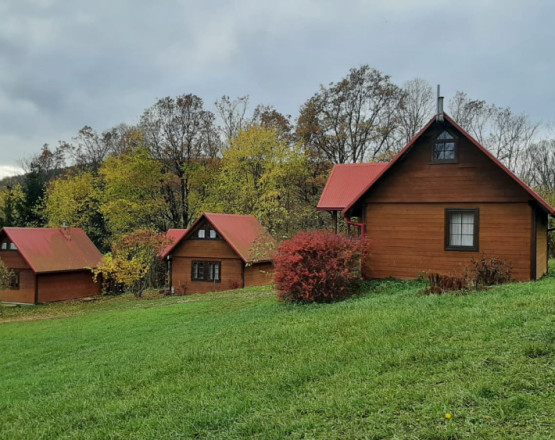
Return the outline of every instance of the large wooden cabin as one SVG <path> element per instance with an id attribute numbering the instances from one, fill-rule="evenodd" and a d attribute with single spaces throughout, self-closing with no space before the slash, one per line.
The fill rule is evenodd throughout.
<path id="1" fill-rule="evenodd" d="M 0 258 L 6 267 L 14 272 L 11 288 L 0 291 L 0 301 L 8 302 L 34 304 L 92 296 L 101 294 L 101 285 L 93 281 L 90 268 L 96 267 L 102 259 L 101 254 L 82 229 L 78 228 L 19 228 L 5 227 L 0 232 Z"/>
<path id="2" fill-rule="evenodd" d="M 417 278 L 422 272 L 437 272 L 447 274 L 460 275 L 471 262 L 471 258 L 494 257 L 502 259 L 511 265 L 515 280 L 536 280 L 548 271 L 548 215 L 555 215 L 554 209 L 534 191 L 521 181 L 447 115 L 439 114 L 387 165 L 336 165 L 319 202 L 318 209 L 341 212 L 349 224 L 359 228 L 371 241 L 371 251 L 363 263 L 363 275 L 367 278 L 382 278 L 391 276 L 403 279 Z M 357 175 L 347 191 L 341 189 L 345 180 L 340 178 L 341 174 Z M 357 216 L 356 223 L 350 220 Z"/>
<path id="3" fill-rule="evenodd" d="M 170 290 L 177 294 L 201 293 L 268 284 L 272 282 L 273 264 L 268 252 L 274 247 L 275 242 L 254 216 L 205 213 L 187 230 L 169 230 L 167 236 L 174 242 L 161 252 L 161 257 L 167 261 Z"/>

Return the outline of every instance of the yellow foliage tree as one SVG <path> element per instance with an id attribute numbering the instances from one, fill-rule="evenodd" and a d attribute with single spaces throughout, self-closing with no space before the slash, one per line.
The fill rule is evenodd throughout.
<path id="1" fill-rule="evenodd" d="M 112 243 L 112 251 L 104 256 L 100 265 L 92 270 L 95 281 L 102 280 L 104 293 L 120 293 L 126 290 L 133 292 L 139 298 L 149 283 L 146 276 L 156 264 L 160 265 L 157 255 L 168 243 L 165 234 L 147 230 L 138 230 L 131 233 L 123 235 Z"/>
<path id="2" fill-rule="evenodd" d="M 105 160 L 99 171 L 103 186 L 100 198 L 100 205 L 99 209 L 105 218 L 108 230 L 116 237 L 137 229 L 165 229 L 166 204 L 162 195 L 162 186 L 166 177 L 162 172 L 162 167 L 159 161 L 153 159 L 150 152 L 145 148 L 141 147 L 133 151 L 128 151 L 122 154 L 111 156 Z"/>
<path id="3" fill-rule="evenodd" d="M 74 175 L 70 174 L 50 181 L 42 205 L 42 214 L 46 219 L 48 227 L 60 227 L 64 225 L 71 227 L 81 227 L 95 243 L 100 244 L 104 234 L 103 220 L 99 210 L 100 203 L 99 198 L 98 182 L 90 171 Z"/>
<path id="4" fill-rule="evenodd" d="M 293 226 L 291 220 L 294 209 L 299 205 L 299 183 L 305 177 L 306 157 L 298 145 L 289 143 L 273 128 L 254 125 L 240 131 L 223 154 L 220 171 L 215 177 L 204 206 L 205 210 L 241 214 L 254 214 L 273 233 L 280 235 L 290 233 Z"/>
<path id="5" fill-rule="evenodd" d="M 12 187 L 8 186 L 0 189 L 0 226 L 22 226 L 23 219 L 21 217 L 22 208 L 25 202 L 25 194 L 21 185 L 18 184 Z"/>

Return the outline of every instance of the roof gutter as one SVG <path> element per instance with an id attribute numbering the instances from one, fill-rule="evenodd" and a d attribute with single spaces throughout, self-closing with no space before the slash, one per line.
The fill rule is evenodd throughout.
<path id="1" fill-rule="evenodd" d="M 347 225 L 350 225 L 359 227 L 361 230 L 361 236 L 365 236 L 366 234 L 366 227 L 365 223 L 352 222 L 350 216 L 347 217 L 346 218 L 345 216 Z"/>

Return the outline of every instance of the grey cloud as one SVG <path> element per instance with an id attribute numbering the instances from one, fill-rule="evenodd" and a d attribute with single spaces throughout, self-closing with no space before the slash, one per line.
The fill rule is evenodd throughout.
<path id="1" fill-rule="evenodd" d="M 70 138 L 85 124 L 101 131 L 121 122 L 133 123 L 157 98 L 192 92 L 202 97 L 209 108 L 223 94 L 234 96 L 250 94 L 252 103 L 274 104 L 279 110 L 295 116 L 300 105 L 317 91 L 319 84 L 339 80 L 352 67 L 367 63 L 392 76 L 398 84 L 415 77 L 421 77 L 433 84 L 440 83 L 447 99 L 460 89 L 473 97 L 528 113 L 535 119 L 555 120 L 554 93 L 550 78 L 555 63 L 550 54 L 555 35 L 551 22 L 555 8 L 549 2 L 491 1 L 470 0 L 464 3 L 448 1 L 345 1 L 287 0 L 272 3 L 255 0 L 235 1 L 171 1 L 160 3 L 141 0 L 107 1 L 7 0 L 0 5 L 0 154 L 0 165 L 13 165 L 22 157 L 38 151 L 42 144 Z"/>

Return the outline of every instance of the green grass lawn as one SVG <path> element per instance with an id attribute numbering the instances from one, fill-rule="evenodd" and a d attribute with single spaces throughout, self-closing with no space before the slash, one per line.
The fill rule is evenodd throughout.
<path id="1" fill-rule="evenodd" d="M 82 438 L 113 439 L 248 438 L 273 439 L 289 438 L 354 439 L 555 439 L 555 275 L 535 283 L 518 283 L 465 295 L 424 296 L 418 293 L 424 285 L 418 282 L 387 281 L 366 283 L 363 295 L 340 303 L 325 305 L 290 305 L 277 302 L 273 291 L 267 288 L 159 299 L 105 298 L 93 303 L 69 303 L 32 307 L 0 308 L 0 439 Z"/>

